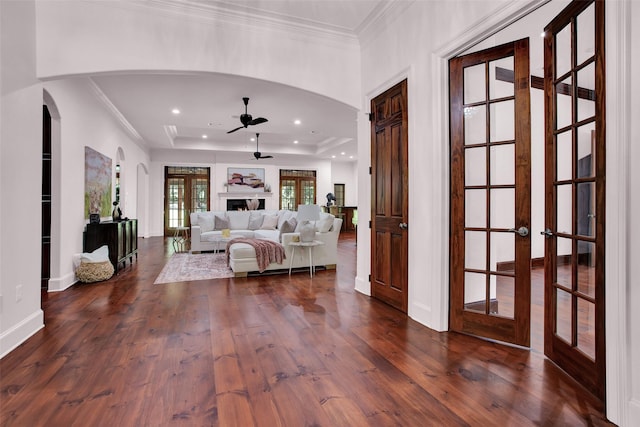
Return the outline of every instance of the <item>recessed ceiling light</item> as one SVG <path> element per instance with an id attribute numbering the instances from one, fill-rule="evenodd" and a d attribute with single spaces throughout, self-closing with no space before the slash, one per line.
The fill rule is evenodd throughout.
<path id="1" fill-rule="evenodd" d="M 207 139 L 209 137 L 205 134 L 203 134 L 202 137 L 203 139 Z"/>
<path id="2" fill-rule="evenodd" d="M 293 142 L 294 144 L 298 144 L 300 142 L 298 140 L 294 140 Z"/>
<path id="3" fill-rule="evenodd" d="M 336 156 L 334 155 L 330 156 L 333 158 L 336 158 Z"/>
<path id="4" fill-rule="evenodd" d="M 172 113 L 176 115 L 179 114 L 180 114 L 180 110 L 178 108 L 174 108 L 173 110 L 172 108 Z"/>
<path id="5" fill-rule="evenodd" d="M 252 141 L 255 141 L 255 139 L 256 138 L 252 137 L 251 136 L 250 141 L 254 142 Z"/>
<path id="6" fill-rule="evenodd" d="M 354 156 L 351 156 L 348 158 L 353 159 Z"/>
<path id="7" fill-rule="evenodd" d="M 346 153 L 345 152 L 341 152 L 341 155 L 345 155 Z"/>
<path id="8" fill-rule="evenodd" d="M 302 122 L 298 119 L 295 119 L 294 122 L 295 125 L 300 125 L 301 123 Z"/>

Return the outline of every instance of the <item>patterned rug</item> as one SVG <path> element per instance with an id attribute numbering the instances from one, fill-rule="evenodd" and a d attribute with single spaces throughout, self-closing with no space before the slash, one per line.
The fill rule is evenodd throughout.
<path id="1" fill-rule="evenodd" d="M 203 254 L 175 253 L 169 260 L 153 284 L 158 284 L 189 281 L 214 279 L 235 277 L 233 271 L 226 265 L 226 253 L 215 254 L 207 253 Z"/>

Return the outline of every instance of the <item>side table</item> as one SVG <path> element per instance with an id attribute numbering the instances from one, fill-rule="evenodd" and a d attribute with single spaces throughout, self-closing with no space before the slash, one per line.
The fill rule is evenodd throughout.
<path id="1" fill-rule="evenodd" d="M 295 242 L 291 241 L 288 245 L 292 247 L 291 259 L 290 257 L 289 275 L 291 275 L 292 265 L 296 247 L 308 248 L 309 258 L 309 265 L 310 277 L 313 277 L 313 273 L 315 269 L 313 262 L 313 247 L 324 245 L 324 241 L 314 240 L 310 242 L 300 242 L 302 241 Z"/>
<path id="2" fill-rule="evenodd" d="M 175 252 L 184 252 L 189 250 L 189 245 L 190 241 L 189 236 L 189 227 L 175 227 L 175 230 L 173 238 L 173 247 Z"/>

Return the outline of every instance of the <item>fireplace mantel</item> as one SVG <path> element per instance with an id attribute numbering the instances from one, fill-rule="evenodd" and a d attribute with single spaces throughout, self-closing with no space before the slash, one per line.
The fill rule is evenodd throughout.
<path id="1" fill-rule="evenodd" d="M 258 199 L 268 197 L 272 197 L 273 192 L 258 192 L 254 193 L 250 192 L 219 192 L 217 197 L 224 198 L 229 198 L 248 199 L 252 199 L 257 197 Z"/>

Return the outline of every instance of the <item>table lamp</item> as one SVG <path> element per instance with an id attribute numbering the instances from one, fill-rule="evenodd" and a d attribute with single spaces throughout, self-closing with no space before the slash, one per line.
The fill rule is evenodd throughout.
<path id="1" fill-rule="evenodd" d="M 315 221 L 320 220 L 320 207 L 316 205 L 298 205 L 296 220 L 301 224 L 300 230 L 299 228 L 301 242 L 312 242 L 315 238 Z"/>

